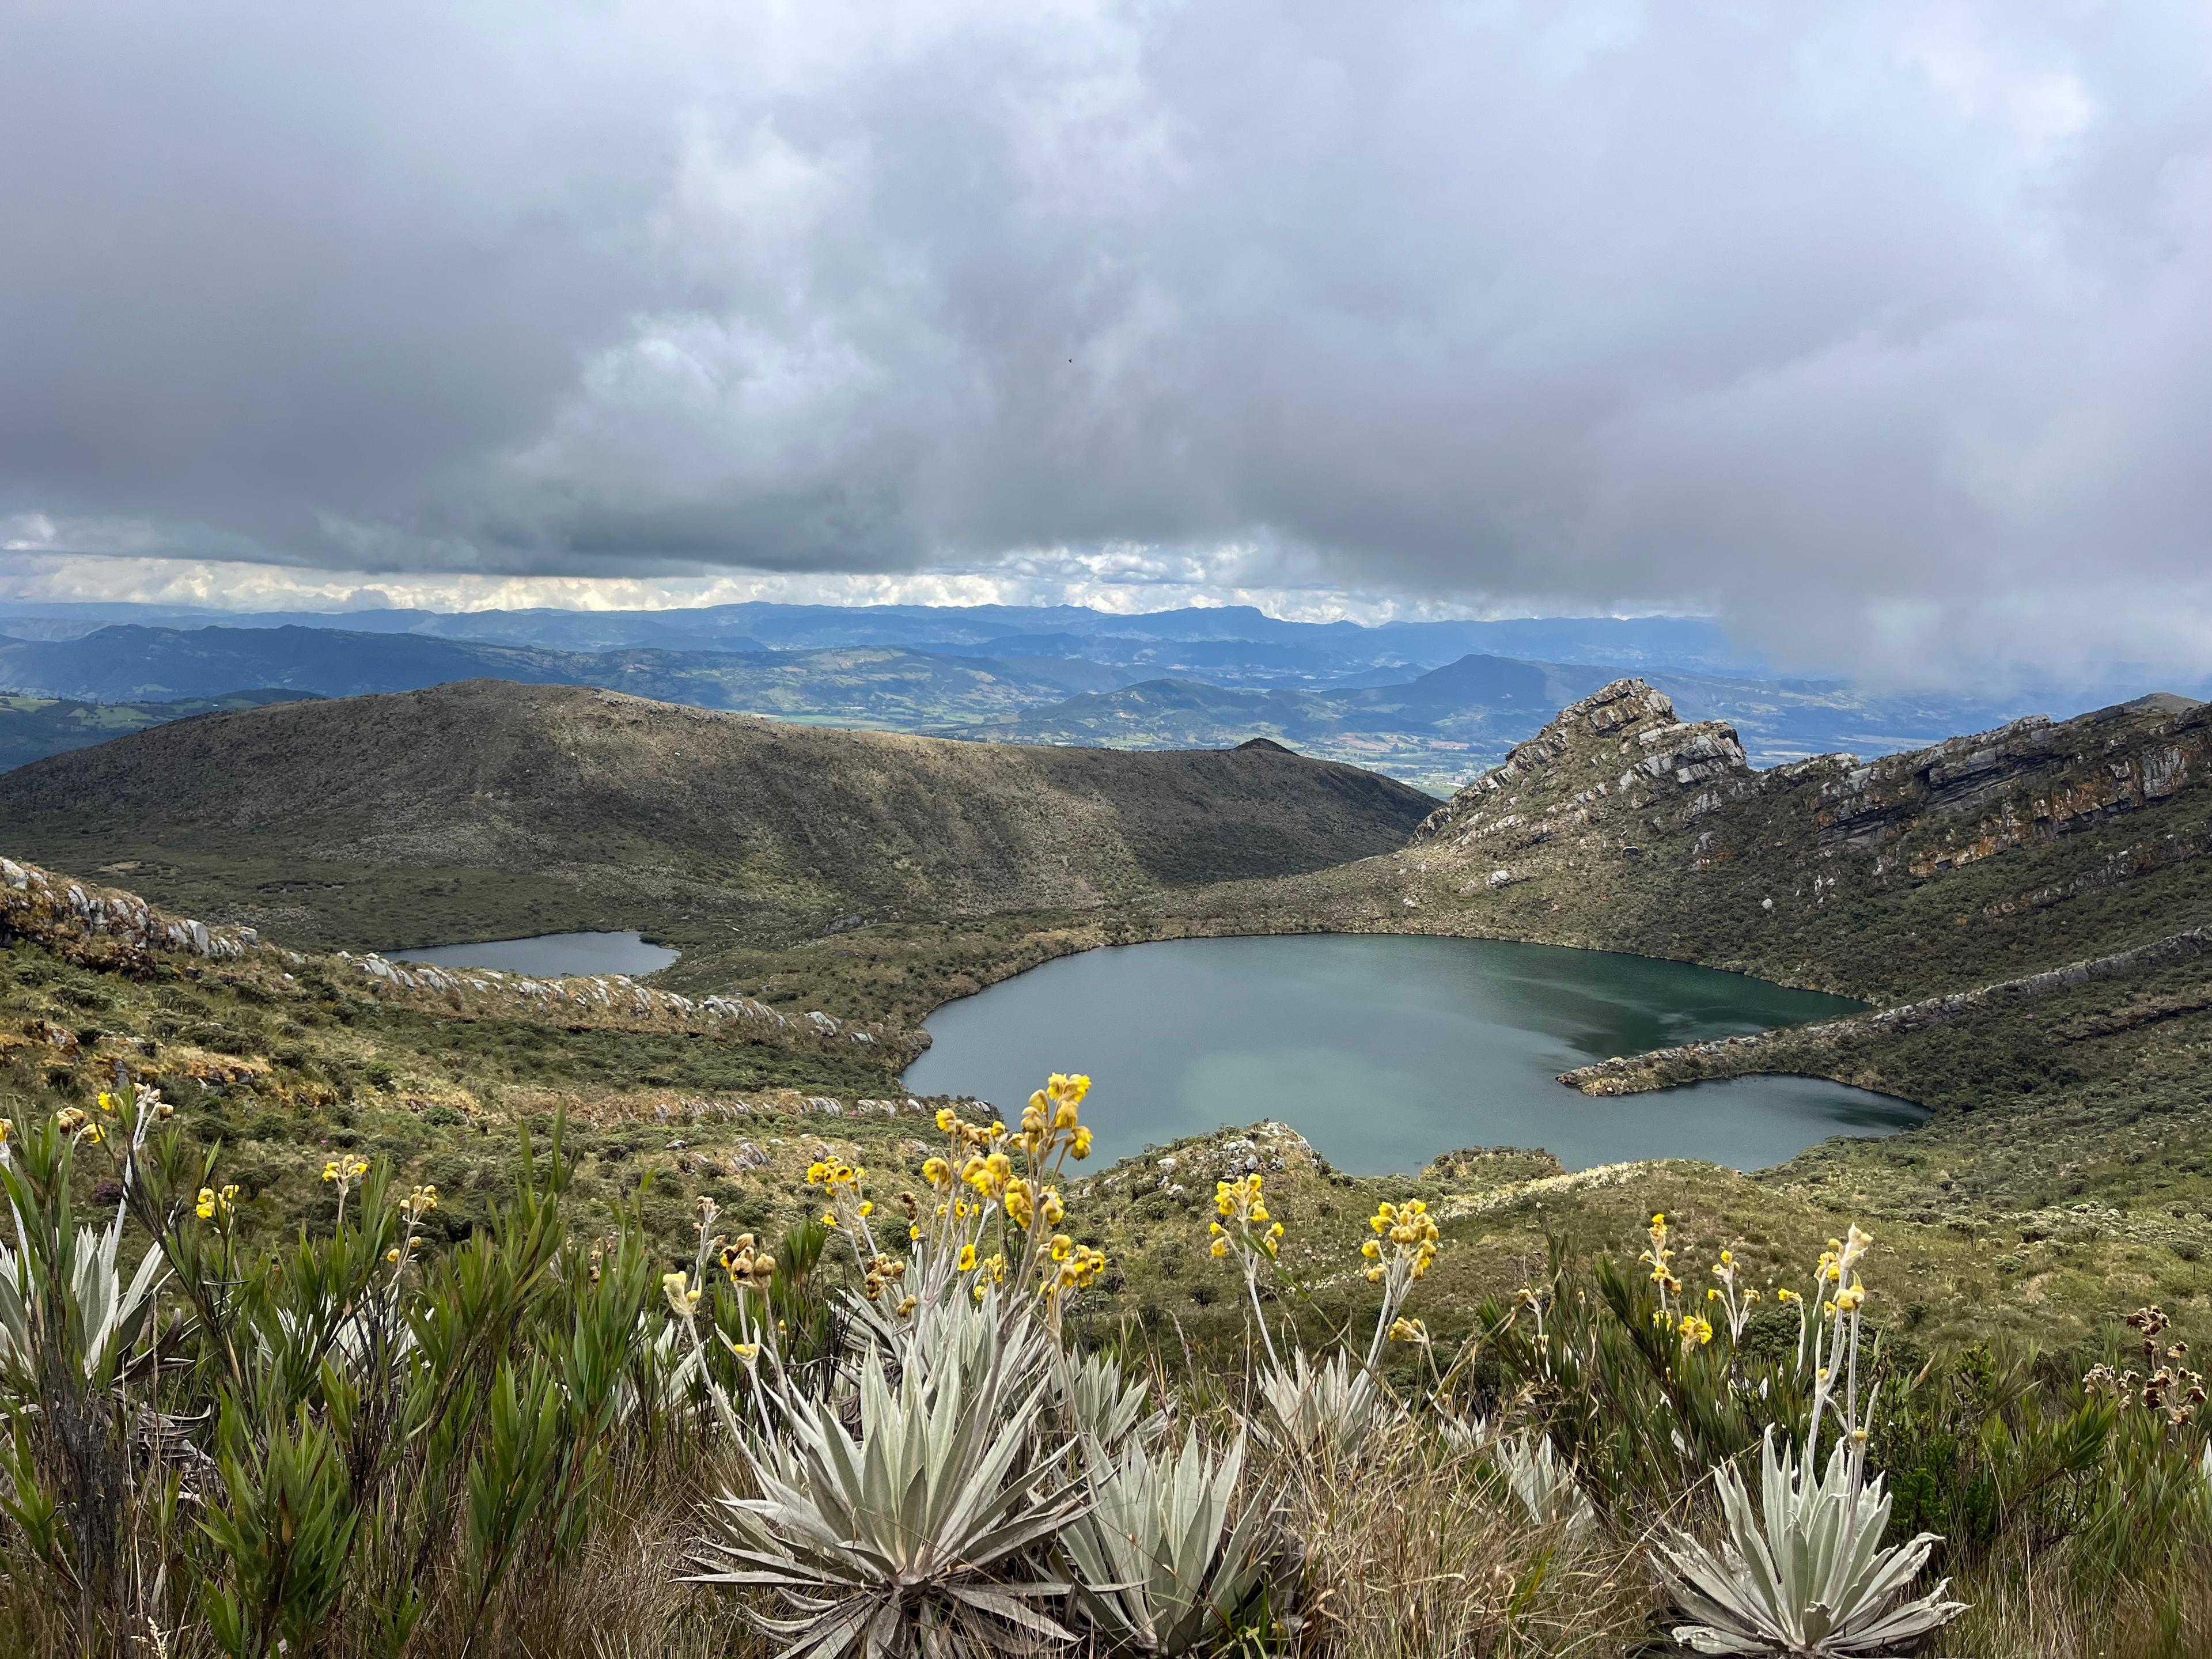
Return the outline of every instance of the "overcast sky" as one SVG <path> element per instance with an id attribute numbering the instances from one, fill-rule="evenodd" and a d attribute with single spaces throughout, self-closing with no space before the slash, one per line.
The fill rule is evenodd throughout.
<path id="1" fill-rule="evenodd" d="M 1785 656 L 1921 678 L 1983 659 L 2212 669 L 2212 9 L 2201 3 L 514 3 L 240 4 L 0 0 L 0 590 L 274 602 L 375 585 L 397 598 L 745 596 L 1253 598 L 1352 609 L 1706 609 Z"/>

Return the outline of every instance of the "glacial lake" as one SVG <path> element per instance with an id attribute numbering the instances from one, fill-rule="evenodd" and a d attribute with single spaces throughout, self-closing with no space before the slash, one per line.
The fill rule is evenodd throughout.
<path id="1" fill-rule="evenodd" d="M 671 965 L 678 958 L 678 951 L 643 941 L 639 932 L 573 933 L 381 952 L 388 960 L 425 962 L 441 965 L 490 968 L 533 976 L 625 975 L 640 977 Z"/>
<path id="2" fill-rule="evenodd" d="M 1863 1004 L 1705 968 L 1637 957 L 1499 941 L 1415 937 L 1303 935 L 1181 940 L 1098 949 L 1047 963 L 939 1010 L 926 1023 L 934 1042 L 904 1075 L 912 1093 L 965 1095 L 994 1103 L 1007 1121 L 1051 1071 L 1085 1071 L 1094 1080 L 1084 1115 L 1097 1135 L 1092 1168 L 1176 1138 L 1272 1117 L 1291 1124 L 1336 1167 L 1358 1174 L 1411 1173 L 1444 1152 L 1479 1145 L 1547 1149 L 1570 1170 L 1626 1159 L 1687 1156 L 1747 1170 L 1770 1167 L 1831 1136 L 1888 1134 L 1923 1120 L 1924 1111 L 1906 1102 L 1817 1079 L 1750 1077 L 1616 1098 L 1589 1098 L 1555 1081 L 1558 1073 L 1608 1057 L 1848 1014 Z"/>

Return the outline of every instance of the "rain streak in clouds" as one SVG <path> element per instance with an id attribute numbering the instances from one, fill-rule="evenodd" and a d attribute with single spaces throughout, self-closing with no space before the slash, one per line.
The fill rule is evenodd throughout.
<path id="1" fill-rule="evenodd" d="M 153 6 L 16 5 L 0 63 L 0 539 L 15 562 L 122 554 L 373 571 L 554 576 L 1090 569 L 1103 556 L 1231 586 L 1315 582 L 1437 603 L 1711 607 L 1778 652 L 1913 678 L 1978 656 L 2205 667 L 2212 622 L 2212 22 L 2201 5 L 1954 5 L 1315 4 Z"/>

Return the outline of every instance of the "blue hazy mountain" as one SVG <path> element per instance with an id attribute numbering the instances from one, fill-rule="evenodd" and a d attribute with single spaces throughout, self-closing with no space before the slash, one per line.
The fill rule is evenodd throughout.
<path id="1" fill-rule="evenodd" d="M 1189 608 L 1131 616 L 1070 606 L 787 605 L 763 602 L 674 610 L 586 611 L 539 609 L 447 613 L 407 610 L 244 613 L 157 605 L 33 604 L 0 602 L 0 635 L 61 641 L 119 623 L 178 629 L 301 627 L 556 649 L 794 650 L 879 646 L 1001 656 L 1074 657 L 1172 672 L 1207 670 L 1231 675 L 1342 677 L 1376 669 L 1423 672 L 1472 653 L 1559 661 L 1592 661 L 1633 672 L 1662 665 L 1692 672 L 1759 676 L 1765 672 L 1758 654 L 1735 647 L 1717 624 L 1698 618 L 1554 618 L 1480 622 L 1393 623 L 1370 627 L 1347 622 L 1314 623 L 1276 620 L 1249 606 Z"/>
<path id="2" fill-rule="evenodd" d="M 1448 793 L 1538 728 L 1559 707 L 1624 674 L 1640 674 L 1669 693 L 1684 717 L 1735 722 L 1755 764 L 1766 765 L 1840 750 L 1870 757 L 1921 746 L 2033 712 L 2062 716 L 2160 688 L 2130 684 L 1984 696 L 1875 693 L 1840 682 L 1765 676 L 1710 622 L 1676 618 L 1569 618 L 1362 625 L 1279 622 L 1248 607 L 1190 609 L 1131 617 L 1072 607 L 798 606 L 751 604 L 659 611 L 512 611 L 453 614 L 400 611 L 244 615 L 119 605 L 0 606 L 0 690 L 83 702 L 143 704 L 231 696 L 249 686 L 331 696 L 405 690 L 471 678 L 599 686 L 665 701 L 811 721 L 1019 742 L 1139 748 L 1219 748 L 1261 737 Z M 1526 654 L 1468 645 L 1520 641 Z"/>

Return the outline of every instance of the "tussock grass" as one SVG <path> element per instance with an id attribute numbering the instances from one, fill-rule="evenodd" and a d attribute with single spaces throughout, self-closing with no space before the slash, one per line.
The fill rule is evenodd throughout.
<path id="1" fill-rule="evenodd" d="M 1605 1535 L 1578 1542 L 1563 1526 L 1534 1526 L 1504 1492 L 1484 1453 L 1453 1448 L 1431 1429 L 1406 1419 L 1372 1437 L 1358 1457 L 1284 1455 L 1275 1462 L 1287 1483 L 1286 1522 L 1299 1544 L 1312 1586 L 1300 1638 L 1311 1650 L 1354 1659 L 1498 1659 L 1501 1656 L 1609 1656 L 1633 1652 L 1649 1637 L 1656 1591 L 1637 1545 Z"/>

